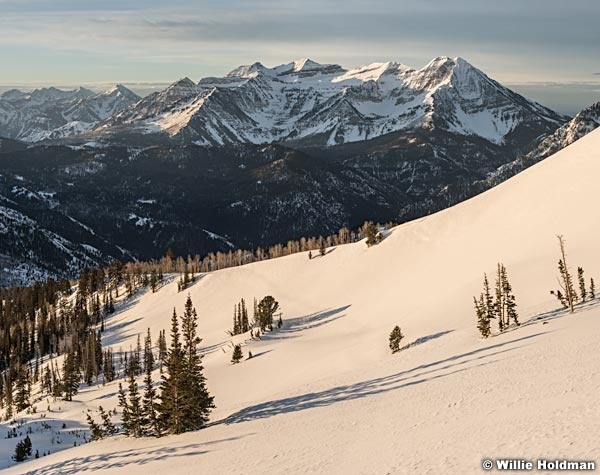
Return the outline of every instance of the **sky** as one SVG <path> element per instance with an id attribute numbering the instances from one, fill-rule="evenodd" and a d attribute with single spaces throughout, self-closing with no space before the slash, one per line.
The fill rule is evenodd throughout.
<path id="1" fill-rule="evenodd" d="M 0 88 L 17 87 L 96 85 L 123 83 L 140 92 L 157 89 L 186 75 L 195 81 L 206 76 L 223 75 L 240 65 L 259 61 L 270 67 L 306 56 L 318 62 L 336 63 L 348 68 L 379 61 L 397 61 L 419 69 L 436 56 L 461 56 L 498 81 L 557 110 L 572 113 L 600 99 L 600 2 L 594 0 L 505 0 L 501 2 L 486 0 L 276 0 L 102 0 L 0 0 Z"/>

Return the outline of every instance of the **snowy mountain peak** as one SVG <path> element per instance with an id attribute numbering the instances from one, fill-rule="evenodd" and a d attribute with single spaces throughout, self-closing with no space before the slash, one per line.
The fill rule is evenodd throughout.
<path id="1" fill-rule="evenodd" d="M 265 71 L 268 69 L 260 62 L 256 62 L 250 65 L 242 65 L 229 72 L 225 77 L 237 78 L 235 77 L 245 78 L 255 73 Z"/>
<path id="2" fill-rule="evenodd" d="M 196 87 L 196 83 L 189 78 L 187 77 L 183 77 L 185 78 L 180 79 L 169 86 L 168 89 L 193 89 Z"/>

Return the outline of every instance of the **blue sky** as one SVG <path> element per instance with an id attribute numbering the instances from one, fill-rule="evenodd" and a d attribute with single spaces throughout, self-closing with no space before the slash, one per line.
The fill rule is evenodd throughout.
<path id="1" fill-rule="evenodd" d="M 0 0 L 0 86 L 23 85 L 59 85 L 123 83 L 168 83 L 186 75 L 195 80 L 208 75 L 221 75 L 241 64 L 259 61 L 271 66 L 306 56 L 320 62 L 335 62 L 347 68 L 375 61 L 395 60 L 419 68 L 437 55 L 462 56 L 494 78 L 552 107 L 571 113 L 600 98 L 600 31 L 597 21 L 600 16 L 600 3 L 596 0 L 506 0 L 500 2 L 485 0 L 324 0 L 270 1 L 235 0 L 205 1 L 175 0 L 103 0 Z"/>

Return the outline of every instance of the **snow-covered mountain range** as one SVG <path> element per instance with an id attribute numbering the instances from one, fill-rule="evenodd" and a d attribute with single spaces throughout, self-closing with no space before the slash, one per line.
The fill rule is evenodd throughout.
<path id="1" fill-rule="evenodd" d="M 121 86 L 109 93 L 93 96 L 85 89 L 65 93 L 54 89 L 40 90 L 28 95 L 17 91 L 5 92 L 0 103 L 0 118 L 0 135 L 32 141 L 80 136 L 108 141 L 131 141 L 131 135 L 159 135 L 179 142 L 210 146 L 245 143 L 259 144 L 280 143 L 315 146 L 334 145 L 368 140 L 398 131 L 429 130 L 436 128 L 460 135 L 480 137 L 494 144 L 509 142 L 522 131 L 550 124 L 558 127 L 566 118 L 507 89 L 461 58 L 438 57 L 419 70 L 394 62 L 376 63 L 348 70 L 334 64 L 319 64 L 306 58 L 271 68 L 258 63 L 238 67 L 224 77 L 203 78 L 197 83 L 187 78 L 177 81 L 163 91 L 154 93 L 140 100 Z M 37 107 L 50 110 L 37 119 L 16 113 L 25 104 L 30 111 Z"/>
<path id="2" fill-rule="evenodd" d="M 75 90 L 65 91 L 53 87 L 37 89 L 29 93 L 23 92 L 15 89 L 4 92 L 0 97 L 0 136 L 31 142 L 50 139 L 55 139 L 80 134 L 93 129 L 100 122 L 117 113 L 138 101 L 140 97 L 122 85 L 118 85 L 104 92 L 96 93 L 82 87 Z"/>
<path id="3" fill-rule="evenodd" d="M 164 91 L 150 95 L 134 105 L 107 119 L 94 133 L 102 135 L 138 132 L 144 134 L 160 133 L 179 140 L 204 145 L 219 145 L 235 143 L 284 143 L 308 145 L 331 145 L 368 140 L 394 132 L 438 127 L 454 133 L 481 137 L 495 144 L 500 144 L 521 128 L 550 122 L 559 125 L 563 117 L 503 87 L 461 58 L 438 57 L 419 70 L 394 62 L 376 63 L 348 70 L 334 64 L 319 64 L 306 58 L 271 68 L 258 63 L 238 67 L 222 78 L 203 78 L 197 84 L 187 78 L 178 81 Z"/>

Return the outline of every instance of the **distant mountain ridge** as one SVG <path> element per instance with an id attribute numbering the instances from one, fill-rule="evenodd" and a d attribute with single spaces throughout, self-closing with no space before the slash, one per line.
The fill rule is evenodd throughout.
<path id="1" fill-rule="evenodd" d="M 91 130 L 104 120 L 138 101 L 140 97 L 122 85 L 117 85 L 104 92 L 97 93 L 82 87 L 74 90 L 64 91 L 53 87 L 38 89 L 28 93 L 14 89 L 4 92 L 0 97 L 0 136 L 30 142 L 60 138 L 77 135 Z"/>
<path id="2" fill-rule="evenodd" d="M 196 83 L 187 77 L 177 81 L 164 90 L 140 98 L 122 86 L 97 97 L 83 87 L 75 91 L 62 91 L 52 88 L 38 90 L 28 95 L 17 91 L 9 91 L 0 96 L 0 135 L 30 141 L 65 139 L 128 143 L 134 138 L 154 140 L 158 137 L 170 142 L 214 146 L 249 143 L 256 144 L 280 143 L 295 146 L 330 146 L 373 139 L 390 133 L 439 128 L 456 134 L 477 136 L 495 144 L 509 144 L 525 130 L 551 124 L 560 125 L 566 118 L 507 89 L 461 58 L 438 57 L 419 70 L 396 62 L 374 63 L 349 70 L 335 64 L 320 64 L 306 58 L 270 68 L 258 63 L 237 67 L 225 76 L 203 78 Z M 45 110 L 44 121 L 15 112 L 24 107 L 35 111 L 36 106 Z M 104 99 L 104 95 L 114 99 L 109 105 Z M 14 119 L 7 120 L 12 106 Z"/>

